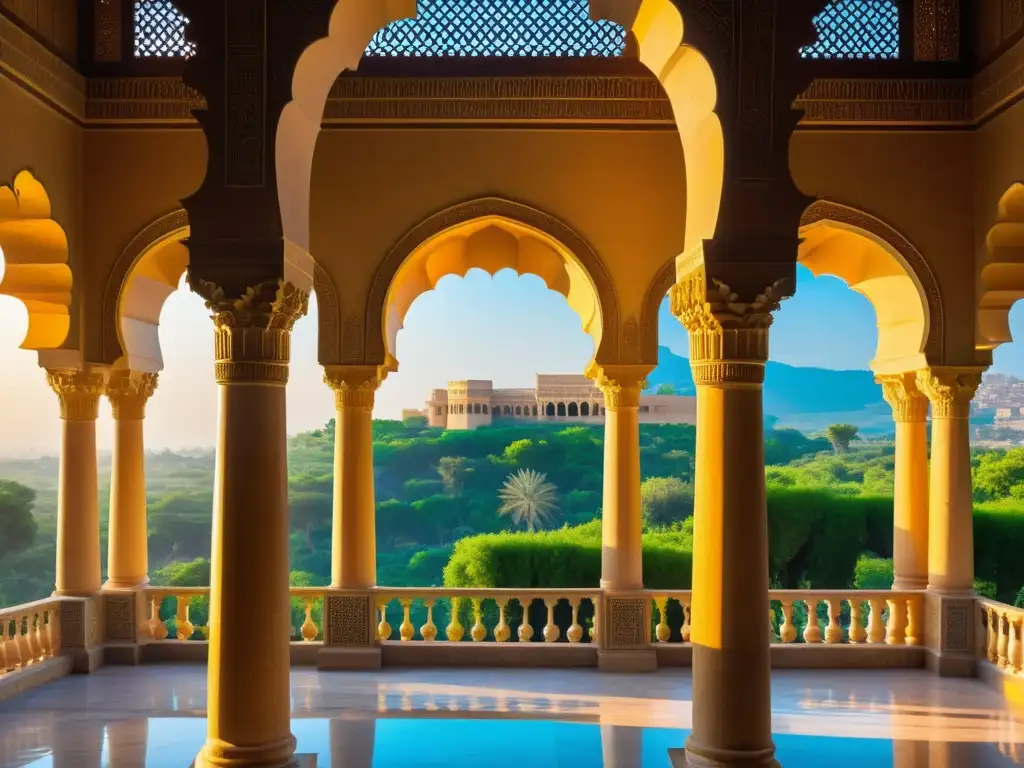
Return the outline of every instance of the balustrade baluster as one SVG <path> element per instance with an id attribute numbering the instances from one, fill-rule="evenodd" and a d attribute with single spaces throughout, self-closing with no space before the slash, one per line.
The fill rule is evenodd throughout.
<path id="1" fill-rule="evenodd" d="M 849 600 L 851 615 L 851 620 L 848 635 L 850 644 L 863 644 L 868 636 L 863 623 L 863 616 L 862 603 L 855 598 Z"/>
<path id="2" fill-rule="evenodd" d="M 988 607 L 986 611 L 986 624 L 987 654 L 988 658 L 991 663 L 997 663 L 998 659 L 998 644 L 999 622 L 998 617 L 994 608 Z"/>
<path id="3" fill-rule="evenodd" d="M 310 643 L 316 640 L 320 630 L 312 618 L 313 597 L 304 597 L 305 619 L 300 630 L 301 636 L 304 642 Z"/>
<path id="4" fill-rule="evenodd" d="M 433 642 L 437 635 L 437 626 L 434 624 L 432 612 L 435 604 L 435 599 L 428 599 L 423 601 L 427 611 L 426 623 L 420 629 L 421 636 L 424 642 Z"/>
<path id="5" fill-rule="evenodd" d="M 403 613 L 403 620 L 399 628 L 401 642 L 408 642 L 412 640 L 415 634 L 415 628 L 411 621 L 410 612 L 411 612 L 412 598 L 403 598 L 399 600 Z"/>
<path id="6" fill-rule="evenodd" d="M 666 643 L 670 641 L 671 631 L 666 619 L 667 596 L 662 596 L 654 596 L 653 600 L 659 615 L 659 621 L 655 628 L 655 637 L 659 643 Z"/>
<path id="7" fill-rule="evenodd" d="M 1011 617 L 1009 621 L 1008 654 L 1008 668 L 1015 673 L 1021 671 L 1022 661 L 1022 648 L 1021 639 L 1019 633 L 1021 629 L 1021 620 L 1017 617 Z"/>
<path id="8" fill-rule="evenodd" d="M 6 673 L 10 667 L 8 656 L 7 625 L 8 619 L 0 619 L 0 676 Z"/>
<path id="9" fill-rule="evenodd" d="M 545 599 L 544 601 L 547 608 L 547 622 L 543 630 L 544 643 L 554 643 L 560 638 L 560 631 L 554 621 L 554 612 L 558 599 Z"/>
<path id="10" fill-rule="evenodd" d="M 909 596 L 906 601 L 907 619 L 905 637 L 904 641 L 906 645 L 914 646 L 921 645 L 923 641 L 922 602 L 920 596 Z"/>
<path id="11" fill-rule="evenodd" d="M 16 630 L 18 635 L 19 649 L 21 660 L 21 665 L 23 668 L 31 665 L 34 660 L 30 641 L 31 623 L 31 615 L 19 617 L 16 622 Z"/>
<path id="12" fill-rule="evenodd" d="M 44 653 L 44 658 L 51 658 L 54 656 L 53 633 L 52 633 L 54 617 L 54 611 L 51 609 L 45 609 L 44 614 L 45 623 L 42 629 L 40 638 Z"/>
<path id="13" fill-rule="evenodd" d="M 149 637 L 155 640 L 164 640 L 167 636 L 167 629 L 163 622 L 159 619 L 159 612 L 163 598 L 157 594 L 151 592 L 150 601 L 150 616 L 146 624 Z"/>
<path id="14" fill-rule="evenodd" d="M 900 645 L 904 644 L 906 633 L 906 605 L 904 599 L 899 598 L 888 600 L 889 618 L 886 633 L 886 643 L 890 645 Z"/>
<path id="15" fill-rule="evenodd" d="M 533 601 L 533 597 L 526 596 L 518 598 L 522 610 L 523 616 L 522 621 L 518 629 L 518 634 L 519 642 L 531 642 L 534 634 L 534 631 L 529 620 L 529 609 Z"/>
<path id="16" fill-rule="evenodd" d="M 592 623 L 591 636 L 596 643 L 599 636 L 598 624 L 602 609 L 600 597 L 594 597 L 592 601 L 594 608 L 594 615 Z"/>
<path id="17" fill-rule="evenodd" d="M 494 630 L 494 640 L 498 643 L 504 643 L 511 637 L 511 631 L 506 621 L 505 613 L 508 600 L 499 598 L 497 600 L 499 611 L 499 620 L 497 625 Z"/>
<path id="18" fill-rule="evenodd" d="M 567 638 L 570 644 L 576 644 L 581 642 L 583 635 L 583 628 L 578 621 L 578 616 L 579 602 L 573 600 L 569 600 L 572 607 L 572 623 L 567 632 Z"/>
<path id="19" fill-rule="evenodd" d="M 813 644 L 818 644 L 822 642 L 822 633 L 818 622 L 817 613 L 818 599 L 807 599 L 803 601 L 807 610 L 807 621 L 803 635 L 804 643 Z"/>
<path id="20" fill-rule="evenodd" d="M 1002 612 L 999 616 L 998 628 L 999 626 L 999 633 L 997 645 L 997 663 L 1000 668 L 1006 668 L 1008 664 L 1009 623 L 1008 615 Z"/>
<path id="21" fill-rule="evenodd" d="M 387 641 L 390 637 L 392 633 L 392 629 L 386 618 L 386 611 L 389 600 L 382 600 L 378 605 L 380 620 L 377 629 L 377 636 L 379 641 Z"/>
<path id="22" fill-rule="evenodd" d="M 835 598 L 830 598 L 826 601 L 828 614 L 828 624 L 826 629 L 825 638 L 826 642 L 831 645 L 842 643 L 844 636 L 844 632 L 839 622 L 839 617 L 841 613 L 842 600 Z"/>
<path id="23" fill-rule="evenodd" d="M 474 623 L 470 631 L 470 635 L 473 642 L 482 642 L 486 637 L 487 633 L 486 628 L 482 622 L 481 600 L 475 597 L 472 601 L 474 619 Z"/>
<path id="24" fill-rule="evenodd" d="M 690 613 L 690 603 L 681 599 L 679 601 L 682 611 L 683 621 L 680 632 L 681 634 L 681 639 L 683 643 L 689 643 L 690 641 L 691 620 Z"/>
<path id="25" fill-rule="evenodd" d="M 190 601 L 188 594 L 178 594 L 176 598 L 177 611 L 176 618 L 176 639 L 182 641 L 188 641 L 196 629 L 189 619 Z"/>
<path id="26" fill-rule="evenodd" d="M 780 639 L 783 644 L 790 644 L 796 641 L 798 633 L 797 628 L 793 620 L 793 601 L 789 600 L 780 600 L 783 619 L 780 628 Z"/>
<path id="27" fill-rule="evenodd" d="M 880 598 L 873 598 L 869 600 L 869 612 L 867 632 L 867 640 L 869 644 L 876 644 L 884 642 L 885 638 L 885 625 L 882 620 L 883 607 L 884 601 Z"/>
<path id="28" fill-rule="evenodd" d="M 464 628 L 459 619 L 459 599 L 454 597 L 451 601 L 451 619 L 449 624 L 446 628 L 446 638 L 448 642 L 460 642 L 464 635 Z"/>
<path id="29" fill-rule="evenodd" d="M 40 663 L 43 659 L 43 654 L 39 636 L 39 623 L 42 616 L 38 613 L 32 613 L 27 618 L 27 640 L 30 650 L 31 658 L 33 663 Z"/>

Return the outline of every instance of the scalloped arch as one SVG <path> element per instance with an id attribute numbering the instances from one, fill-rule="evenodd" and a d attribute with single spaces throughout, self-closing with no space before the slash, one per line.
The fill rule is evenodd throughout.
<path id="1" fill-rule="evenodd" d="M 938 281 L 923 255 L 907 238 L 889 224 L 862 210 L 831 201 L 819 200 L 807 208 L 801 219 L 800 235 L 802 239 L 798 259 L 816 275 L 829 274 L 840 278 L 871 301 L 875 311 L 879 332 L 878 347 L 871 368 L 877 373 L 898 373 L 944 362 L 944 313 Z"/>
<path id="2" fill-rule="evenodd" d="M 58 349 L 66 343 L 70 330 L 73 278 L 69 262 L 69 244 L 65 231 L 52 217 L 51 202 L 45 188 L 28 169 L 17 174 L 11 185 L 0 187 L 0 248 L 3 252 L 5 271 L 0 286 L 0 293 L 22 301 L 28 313 L 28 330 L 21 345 L 22 349 L 37 350 Z"/>
<path id="3" fill-rule="evenodd" d="M 389 252 L 375 274 L 367 300 L 364 338 L 345 343 L 365 350 L 365 363 L 396 366 L 393 344 L 405 312 L 415 299 L 447 274 L 463 274 L 471 268 L 481 268 L 491 273 L 506 268 L 542 277 L 550 288 L 563 294 L 581 317 L 584 329 L 595 339 L 595 359 L 599 362 L 616 361 L 619 353 L 619 306 L 611 278 L 596 252 L 580 235 L 558 219 L 529 206 L 501 198 L 490 197 L 468 201 L 437 212 L 408 231 Z"/>
<path id="4" fill-rule="evenodd" d="M 976 348 L 980 350 L 992 350 L 1002 344 L 1013 340 L 1009 325 L 1009 313 L 1016 301 L 1024 297 L 1024 183 L 1015 183 L 1004 193 L 999 202 L 996 222 L 989 231 L 986 238 L 986 256 L 979 275 Z"/>
<path id="5" fill-rule="evenodd" d="M 153 221 L 132 238 L 113 266 L 106 282 L 102 310 L 102 362 L 111 365 L 121 363 L 130 369 L 145 372 L 158 372 L 162 367 L 158 331 L 160 311 L 167 297 L 177 288 L 188 262 L 188 253 L 185 244 L 189 235 L 188 215 L 184 209 L 177 209 Z M 322 365 L 338 364 L 340 357 L 339 307 L 336 288 L 328 274 L 317 264 L 314 274 L 314 288 L 318 301 L 318 356 Z"/>

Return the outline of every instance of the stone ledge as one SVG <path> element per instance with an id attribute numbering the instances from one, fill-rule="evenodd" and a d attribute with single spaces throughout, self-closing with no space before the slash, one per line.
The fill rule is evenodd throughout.
<path id="1" fill-rule="evenodd" d="M 860 645 L 794 644 L 771 644 L 770 649 L 772 669 L 915 669 L 925 667 L 926 649 L 920 646 Z M 692 665 L 692 645 L 679 643 L 675 644 L 662 644 L 655 646 L 659 667 L 688 667 Z"/>
<path id="2" fill-rule="evenodd" d="M 598 667 L 598 649 L 594 644 L 544 643 L 463 643 L 451 644 L 446 642 L 424 643 L 405 643 L 388 641 L 381 644 L 383 666 L 454 667 L 550 667 L 564 668 Z"/>
<path id="3" fill-rule="evenodd" d="M 2 676 L 0 680 L 0 702 L 4 701 L 53 681 L 69 674 L 73 671 L 73 660 L 67 656 L 58 656 Z"/>

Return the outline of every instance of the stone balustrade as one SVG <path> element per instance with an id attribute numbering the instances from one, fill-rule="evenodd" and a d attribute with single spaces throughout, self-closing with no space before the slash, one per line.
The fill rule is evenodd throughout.
<path id="1" fill-rule="evenodd" d="M 1024 610 L 988 599 L 978 598 L 977 605 L 981 626 L 979 638 L 981 643 L 980 653 L 987 660 L 1006 672 L 1016 675 L 1024 674 L 1024 644 L 1022 634 L 1024 630 Z"/>
<path id="2" fill-rule="evenodd" d="M 31 667 L 57 655 L 60 647 L 60 601 L 52 598 L 6 609 L 0 610 L 0 677 Z"/>
<path id="3" fill-rule="evenodd" d="M 915 591 L 814 590 L 771 590 L 769 607 L 771 632 L 769 642 L 785 644 L 817 644 L 838 645 L 881 644 L 914 646 L 923 644 L 924 593 Z M 660 644 L 689 642 L 691 626 L 691 593 L 687 591 L 649 591 L 654 609 L 653 615 L 655 623 L 652 636 Z"/>
<path id="4" fill-rule="evenodd" d="M 375 593 L 379 621 L 376 631 L 377 641 L 390 641 L 431 643 L 441 639 L 448 642 L 505 643 L 510 641 L 578 644 L 592 642 L 596 635 L 601 594 L 597 590 L 435 589 L 402 588 L 398 589 L 382 588 Z M 422 621 L 414 621 L 414 612 L 422 617 Z M 397 623 L 397 636 L 390 618 Z"/>

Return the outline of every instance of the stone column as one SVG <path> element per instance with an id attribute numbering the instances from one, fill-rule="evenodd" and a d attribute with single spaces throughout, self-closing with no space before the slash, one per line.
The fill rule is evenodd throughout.
<path id="1" fill-rule="evenodd" d="M 656 657 L 650 646 L 650 602 L 643 594 L 642 531 L 640 496 L 639 429 L 638 415 L 640 394 L 650 365 L 599 365 L 587 372 L 604 393 L 607 410 L 605 426 L 602 516 L 602 608 L 598 623 L 600 669 L 611 671 L 647 671 L 656 668 Z"/>
<path id="2" fill-rule="evenodd" d="M 893 554 L 894 574 L 893 590 L 924 590 L 928 582 L 928 456 L 927 431 L 928 399 L 917 386 L 915 372 L 879 376 L 876 380 L 883 388 L 883 395 L 892 408 L 895 425 L 894 536 Z"/>
<path id="3" fill-rule="evenodd" d="M 85 597 L 93 595 L 101 587 L 100 544 L 98 501 L 98 478 L 95 425 L 100 397 L 105 389 L 105 373 L 92 370 L 47 370 L 47 381 L 59 398 L 62 423 L 62 446 L 59 472 L 57 550 L 55 595 Z"/>
<path id="4" fill-rule="evenodd" d="M 334 390 L 336 409 L 331 589 L 370 589 L 376 585 L 375 511 L 372 436 L 372 411 L 375 393 L 386 373 L 376 366 L 333 366 L 326 369 L 324 380 Z"/>
<path id="5" fill-rule="evenodd" d="M 765 476 L 762 390 L 772 312 L 777 306 L 769 289 L 752 304 L 740 304 L 727 297 L 720 303 L 708 303 L 703 271 L 674 287 L 671 295 L 673 312 L 689 331 L 691 365 L 697 390 L 697 416 L 693 577 L 692 581 L 693 709 L 692 730 L 685 747 L 685 763 L 675 754 L 675 763 L 696 766 L 776 766 L 771 729 L 768 575 L 768 542 Z M 729 297 L 729 289 L 721 285 L 721 296 Z"/>
<path id="6" fill-rule="evenodd" d="M 974 674 L 973 643 L 973 587 L 974 571 L 972 478 L 970 456 L 970 404 L 982 377 L 977 368 L 938 368 L 917 371 L 917 385 L 931 402 L 932 421 L 929 511 L 927 622 L 926 643 L 930 652 L 927 660 L 929 667 L 943 675 L 969 676 Z"/>
<path id="7" fill-rule="evenodd" d="M 112 462 L 108 535 L 108 578 L 105 589 L 132 589 L 148 584 L 148 542 L 144 434 L 145 407 L 157 384 L 157 375 L 152 373 L 140 374 L 127 371 L 116 371 L 111 376 L 106 390 L 115 422 L 115 438 Z"/>
<path id="8" fill-rule="evenodd" d="M 285 386 L 287 382 L 291 332 L 294 322 L 308 310 L 308 294 L 278 279 L 250 288 L 240 300 L 230 300 L 219 287 L 194 279 L 193 287 L 207 302 L 215 323 L 215 375 L 220 388 L 212 538 L 207 740 L 195 761 L 197 768 L 232 765 L 283 768 L 294 764 L 295 740 L 290 731 L 290 620 Z"/>

